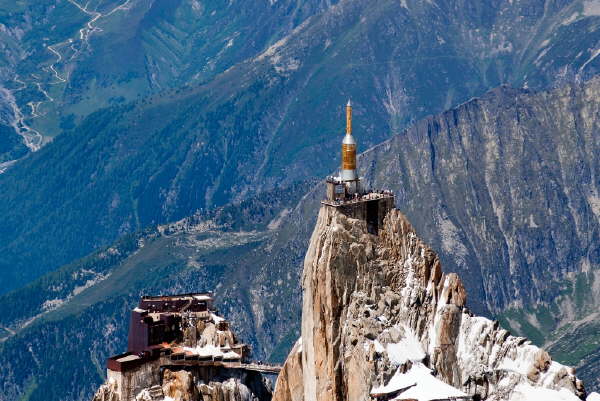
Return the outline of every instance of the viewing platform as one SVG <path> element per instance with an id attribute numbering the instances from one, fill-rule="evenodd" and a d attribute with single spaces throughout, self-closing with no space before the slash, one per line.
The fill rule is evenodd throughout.
<path id="1" fill-rule="evenodd" d="M 395 199 L 394 194 L 390 191 L 375 191 L 362 194 L 358 194 L 346 198 L 342 198 L 326 199 L 321 201 L 322 204 L 334 207 L 341 207 L 361 203 L 361 202 L 378 201 L 385 199 Z"/>
<path id="2" fill-rule="evenodd" d="M 114 356 L 108 359 L 107 364 L 107 368 L 114 372 L 125 372 L 134 370 L 144 364 L 149 363 L 156 365 L 163 368 L 175 366 L 198 367 L 210 368 L 210 367 L 247 370 L 270 374 L 277 374 L 282 370 L 282 365 L 253 362 L 244 362 L 238 359 L 233 359 L 229 360 L 218 357 L 203 358 L 198 355 L 191 352 L 181 351 L 176 349 L 162 348 L 153 353 L 148 353 L 140 355 L 129 353 Z"/>
<path id="3" fill-rule="evenodd" d="M 166 367 L 171 366 L 186 366 L 209 367 L 221 367 L 229 369 L 239 369 L 253 371 L 268 374 L 279 374 L 282 368 L 281 365 L 264 364 L 254 363 L 228 362 L 212 362 L 189 360 L 181 360 L 177 361 L 171 361 L 162 365 Z"/>
<path id="4" fill-rule="evenodd" d="M 332 196 L 339 192 L 334 190 L 329 190 L 327 199 L 321 201 L 321 204 L 334 208 L 338 211 L 351 218 L 360 219 L 366 222 L 369 233 L 377 236 L 379 229 L 383 224 L 384 219 L 387 214 L 395 205 L 395 199 L 394 194 L 390 191 L 374 191 L 363 193 L 358 193 L 348 196 Z M 332 184 L 338 184 L 333 181 Z"/>

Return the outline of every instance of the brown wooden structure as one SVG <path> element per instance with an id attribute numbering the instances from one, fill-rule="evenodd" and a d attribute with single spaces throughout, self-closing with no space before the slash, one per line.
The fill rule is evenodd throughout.
<path id="1" fill-rule="evenodd" d="M 192 315 L 199 319 L 209 318 L 213 299 L 211 293 L 190 293 L 181 295 L 159 296 L 144 296 L 140 301 L 138 307 L 131 312 L 128 340 L 128 351 L 134 353 L 142 352 L 153 346 L 165 342 L 180 342 L 183 336 L 181 324 L 183 314 Z"/>
<path id="2" fill-rule="evenodd" d="M 395 205 L 395 199 L 393 194 L 389 191 L 381 191 L 377 192 L 371 192 L 363 194 L 356 194 L 350 197 L 330 199 L 328 193 L 328 198 L 320 203 L 335 208 L 340 212 L 349 217 L 366 221 L 368 231 L 372 234 L 377 235 L 380 227 L 382 227 L 384 219 L 387 214 Z"/>

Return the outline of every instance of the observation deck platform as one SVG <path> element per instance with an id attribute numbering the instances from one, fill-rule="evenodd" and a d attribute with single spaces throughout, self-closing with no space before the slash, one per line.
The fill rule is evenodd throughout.
<path id="1" fill-rule="evenodd" d="M 335 208 L 338 211 L 351 218 L 360 219 L 366 221 L 368 232 L 377 236 L 379 229 L 383 224 L 384 219 L 387 214 L 395 205 L 395 199 L 394 194 L 390 191 L 372 191 L 362 194 L 355 194 L 351 196 L 322 200 L 320 203 L 326 206 Z"/>

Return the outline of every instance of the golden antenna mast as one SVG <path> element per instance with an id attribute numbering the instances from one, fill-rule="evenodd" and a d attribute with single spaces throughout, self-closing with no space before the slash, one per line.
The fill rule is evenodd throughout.
<path id="1" fill-rule="evenodd" d="M 349 100 L 346 107 L 346 134 L 352 135 L 352 105 L 350 100 Z"/>

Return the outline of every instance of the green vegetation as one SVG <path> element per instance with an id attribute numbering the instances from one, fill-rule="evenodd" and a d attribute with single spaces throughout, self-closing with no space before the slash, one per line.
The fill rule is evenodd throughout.
<path id="1" fill-rule="evenodd" d="M 210 268 L 210 263 L 216 263 L 212 256 L 213 248 L 186 247 L 177 245 L 179 241 L 185 242 L 186 238 L 178 234 L 171 237 L 146 238 L 144 246 L 122 260 L 111 265 L 107 273 L 107 278 L 78 293 L 54 310 L 42 314 L 25 328 L 15 327 L 17 334 L 8 338 L 3 344 L 0 361 L 19 373 L 12 379 L 14 395 L 21 394 L 27 383 L 22 381 L 34 376 L 37 386 L 27 386 L 26 400 L 46 400 L 77 396 L 82 391 L 89 395 L 104 379 L 104 362 L 109 355 L 125 351 L 129 313 L 142 294 L 176 292 L 204 291 L 214 289 L 217 281 L 222 281 L 227 270 Z M 44 284 L 36 281 L 31 288 L 47 292 L 46 285 L 55 288 L 63 284 L 71 285 L 69 280 L 56 275 L 52 277 L 44 277 Z M 83 260 L 78 270 L 85 265 L 85 270 L 104 271 L 104 267 Z M 194 257 L 201 267 L 194 269 L 187 267 L 188 257 Z M 18 303 L 5 295 L 2 301 L 18 308 Z M 19 298 L 19 303 L 28 303 L 28 298 Z"/>
<path id="2" fill-rule="evenodd" d="M 600 323 L 596 317 L 598 308 L 598 299 L 594 291 L 595 277 L 590 273 L 578 273 L 572 280 L 564 282 L 562 288 L 552 302 L 545 306 L 521 309 L 509 309 L 498 318 L 503 326 L 511 329 L 513 333 L 528 337 L 538 346 L 547 347 L 554 359 L 562 363 L 573 366 L 580 365 L 585 359 L 597 354 L 600 350 Z M 569 312 L 577 314 L 570 321 L 564 319 Z M 535 325 L 531 323 L 531 318 L 535 319 Z"/>
<path id="3" fill-rule="evenodd" d="M 268 360 L 274 363 L 279 363 L 283 364 L 287 358 L 288 354 L 295 343 L 299 338 L 301 334 L 298 328 L 292 328 L 280 341 L 273 349 L 271 353 L 268 358 Z"/>
<path id="4" fill-rule="evenodd" d="M 21 138 L 15 134 L 12 128 L 5 125 L 0 124 L 0 163 L 18 159 L 24 156 L 27 152 L 27 148 L 22 142 Z"/>
<path id="5" fill-rule="evenodd" d="M 557 327 L 558 321 L 561 316 L 560 310 L 554 303 L 551 307 L 541 306 L 529 309 L 510 309 L 498 316 L 498 319 L 504 327 L 509 328 L 514 334 L 526 337 L 535 344 L 541 347 L 551 338 L 552 333 Z"/>
<path id="6" fill-rule="evenodd" d="M 22 395 L 19 399 L 19 401 L 29 401 L 32 394 L 34 393 L 38 386 L 36 382 L 35 378 L 32 378 L 26 386 L 25 390 Z"/>
<path id="7" fill-rule="evenodd" d="M 90 17 L 67 1 L 54 8 L 50 2 L 22 2 L 16 13 L 4 14 L 2 23 L 20 28 L 27 18 L 44 22 L 26 30 L 20 45 L 29 56 L 13 68 L 27 87 L 14 93 L 23 111 L 27 102 L 48 100 L 37 89 L 36 75 L 55 101 L 40 105 L 45 117 L 27 121 L 52 136 L 62 131 L 60 138 L 1 177 L 0 213 L 8 222 L 0 230 L 0 251 L 5 256 L 0 264 L 0 287 L 6 292 L 115 240 L 121 235 L 157 223 L 168 222 L 269 189 L 309 177 L 321 177 L 335 169 L 339 160 L 331 158 L 343 127 L 342 104 L 351 96 L 357 106 L 356 131 L 362 149 L 370 148 L 420 118 L 476 96 L 501 83 L 528 82 L 530 87 L 546 87 L 573 53 L 589 49 L 598 34 L 592 17 L 572 22 L 587 33 L 580 39 L 572 26 L 559 23 L 569 9 L 549 9 L 547 14 L 530 13 L 527 4 L 506 8 L 502 5 L 462 9 L 414 4 L 408 10 L 395 0 L 372 4 L 363 0 L 330 13 L 322 0 L 312 0 L 299 5 L 289 0 L 271 4 L 233 4 L 224 0 L 199 6 L 189 2 L 152 2 L 118 11 L 96 22 L 101 29 L 83 43 L 77 31 Z M 77 57 L 67 83 L 58 84 L 48 68 L 44 77 L 40 71 L 57 58 L 44 46 L 72 38 L 74 43 L 56 49 Z M 261 57 L 255 57 L 312 15 L 311 20 Z M 89 6 L 105 12 L 120 3 L 113 0 L 92 2 Z M 554 55 L 550 67 L 545 48 L 565 55 Z M 568 49 L 559 47 L 568 39 L 575 41 Z M 55 66 L 60 75 L 66 73 L 60 63 Z M 527 45 L 526 62 L 519 55 Z M 582 55 L 573 68 L 585 64 Z M 425 20 L 430 30 L 422 29 Z"/>
<path id="8" fill-rule="evenodd" d="M 27 114 L 26 123 L 55 139 L 40 151 L 26 157 L 0 178 L 0 290 L 6 311 L 0 323 L 18 334 L 3 329 L 0 362 L 22 373 L 6 379 L 6 399 L 18 399 L 27 387 L 31 401 L 88 397 L 101 379 L 102 362 L 109 354 L 123 351 L 128 312 L 141 293 L 214 289 L 220 294 L 220 305 L 261 357 L 280 360 L 297 335 L 299 309 L 281 301 L 300 300 L 299 272 L 318 203 L 313 193 L 295 210 L 299 195 L 306 193 L 312 179 L 331 173 L 338 167 L 339 135 L 343 130 L 343 105 L 350 96 L 355 104 L 355 129 L 361 152 L 397 134 L 396 140 L 364 156 L 363 172 L 371 185 L 396 189 L 398 205 L 442 254 L 445 270 L 464 273 L 471 306 L 479 312 L 498 310 L 511 301 L 513 287 L 523 289 L 522 299 L 564 297 L 521 311 L 508 311 L 500 318 L 541 344 L 578 329 L 582 339 L 576 355 L 590 351 L 596 340 L 590 327 L 555 321 L 566 298 L 580 309 L 589 307 L 581 290 L 592 287 L 589 276 L 556 287 L 555 274 L 573 269 L 585 249 L 566 210 L 585 208 L 565 197 L 582 192 L 563 188 L 588 176 L 555 155 L 553 141 L 586 125 L 543 126 L 548 104 L 541 98 L 523 100 L 523 91 L 507 91 L 482 117 L 480 100 L 419 123 L 410 132 L 403 129 L 428 115 L 438 113 L 501 84 L 545 88 L 578 72 L 583 78 L 597 71 L 600 58 L 591 59 L 591 50 L 599 39 L 598 16 L 565 21 L 581 8 L 581 1 L 548 4 L 545 9 L 533 0 L 513 4 L 485 2 L 471 7 L 451 2 L 413 2 L 360 0 L 343 2 L 330 11 L 331 1 L 229 2 L 145 1 L 98 20 L 96 32 L 84 41 L 79 30 L 92 18 L 68 1 L 22 0 L 0 3 L 0 23 L 14 30 L 0 32 L 5 51 L 0 55 L 0 64 L 21 111 L 29 113 L 28 101 L 41 101 L 39 119 Z M 0 162 L 21 157 L 27 152 L 7 125 L 0 125 Z M 204 233 L 180 231 L 175 221 L 193 225 L 212 219 L 220 227 Z M 116 0 L 91 1 L 88 8 L 106 13 L 121 3 Z M 484 149 L 498 149 L 496 169 L 482 163 Z M 541 222 L 540 204 L 559 214 L 555 222 Z M 295 215 L 280 228 L 268 227 L 285 210 Z M 507 278 L 511 261 L 524 270 L 512 283 Z M 76 361 L 82 368 L 69 376 L 59 375 Z M 512 254 L 506 241 L 507 232 L 522 253 Z M 534 150 L 518 161 L 509 159 L 521 149 Z M 579 155 L 581 141 L 560 155 Z M 521 197 L 522 210 L 510 209 L 516 202 L 505 193 Z M 520 132 L 510 142 L 507 136 L 517 120 Z M 575 178 L 566 179 L 554 166 L 564 166 Z M 551 231 L 522 226 L 531 219 Z M 558 341 L 554 346 L 567 361 L 566 349 Z M 154 227 L 171 222 L 164 234 Z M 489 185 L 488 174 L 495 177 L 497 188 Z M 50 66 L 62 77 L 70 78 L 61 84 Z M 527 175 L 517 169 L 529 162 Z"/>
<path id="9" fill-rule="evenodd" d="M 265 250 L 279 233 L 269 229 L 269 223 L 278 218 L 279 210 L 292 208 L 297 201 L 295 193 L 306 193 L 311 183 L 298 183 L 288 187 L 283 187 L 247 200 L 195 215 L 159 229 L 151 228 L 125 236 L 115 243 L 35 280 L 25 287 L 0 297 L 7 312 L 2 318 L 0 325 L 12 328 L 16 334 L 3 331 L 2 336 L 8 338 L 1 344 L 0 361 L 10 367 L 0 373 L 0 379 L 11 382 L 7 397 L 15 399 L 22 396 L 28 378 L 33 377 L 38 385 L 28 388 L 28 400 L 52 400 L 91 394 L 104 379 L 104 364 L 107 356 L 125 351 L 130 310 L 136 305 L 141 295 L 201 291 L 217 291 L 217 306 L 223 315 L 231 319 L 241 339 L 252 344 L 256 359 L 265 359 L 271 348 L 262 348 L 266 336 L 279 345 L 279 355 L 284 355 L 298 333 L 298 315 L 285 310 L 283 319 L 273 319 L 267 308 L 273 304 L 279 309 L 284 302 L 296 296 L 288 291 L 296 288 L 297 278 L 281 286 L 276 293 L 264 292 L 266 276 L 257 269 L 266 267 Z M 268 319 L 259 325 L 254 314 L 257 307 L 264 310 Z M 294 327 L 292 336 L 278 335 L 282 328 Z M 262 296 L 250 299 L 249 294 L 260 288 Z M 278 276 L 267 273 L 270 280 L 281 280 Z M 280 268 L 281 259 L 277 258 L 271 262 Z M 212 222 L 209 230 L 201 229 L 208 221 Z M 290 275 L 284 268 L 279 274 Z M 18 372 L 8 379 L 9 372 Z"/>

